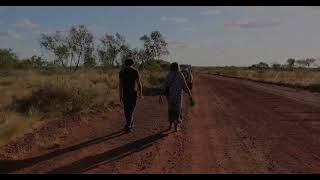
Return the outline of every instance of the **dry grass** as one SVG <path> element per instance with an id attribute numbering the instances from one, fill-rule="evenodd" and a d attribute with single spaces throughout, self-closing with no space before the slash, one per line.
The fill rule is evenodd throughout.
<path id="1" fill-rule="evenodd" d="M 0 132 L 0 145 L 2 145 L 6 143 L 10 140 L 24 135 L 24 134 L 32 132 L 35 128 L 44 123 L 39 116 L 23 116 L 18 113 L 13 112 L 9 111 L 5 112 L 6 111 L 2 111 L 1 113 L 0 111 L 0 119 L 1 117 L 0 127 L 1 131 Z"/>
<path id="2" fill-rule="evenodd" d="M 259 70 L 254 70 L 246 68 L 228 67 L 223 67 L 219 68 L 217 67 L 215 68 L 199 68 L 198 71 L 204 73 L 217 74 L 229 76 L 242 78 L 254 80 L 259 81 L 268 82 L 293 86 L 302 87 L 313 89 L 317 91 L 320 90 L 316 87 L 320 87 L 320 69 L 313 69 L 299 68 L 291 70 L 277 70 L 273 69 Z"/>
<path id="3" fill-rule="evenodd" d="M 106 72 L 95 70 L 83 70 L 73 73 L 43 73 L 35 71 L 13 71 L 4 75 L 0 76 L 0 89 L 2 93 L 0 100 L 0 145 L 5 143 L 14 138 L 22 135 L 31 131 L 36 127 L 49 120 L 63 117 L 67 114 L 70 114 L 88 110 L 106 110 L 112 108 L 112 105 L 119 103 L 118 96 L 118 70 L 109 70 Z M 165 72 L 154 72 L 146 71 L 141 74 L 142 81 L 144 88 L 157 87 L 163 79 Z"/>

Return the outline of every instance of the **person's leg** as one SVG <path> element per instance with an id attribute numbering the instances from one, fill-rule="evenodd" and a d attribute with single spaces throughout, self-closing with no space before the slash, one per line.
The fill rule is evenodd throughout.
<path id="1" fill-rule="evenodd" d="M 178 123 L 175 123 L 175 128 L 174 132 L 177 132 L 178 130 Z"/>
<path id="2" fill-rule="evenodd" d="M 133 128 L 133 123 L 134 125 L 133 120 L 133 116 L 135 109 L 137 100 L 137 96 L 134 96 L 130 98 L 130 102 L 127 104 L 129 104 L 128 111 L 128 117 L 127 121 L 129 126 L 129 128 Z"/>
<path id="3" fill-rule="evenodd" d="M 181 118 L 180 120 L 181 116 L 181 108 L 180 106 L 175 104 L 173 110 L 173 114 L 175 115 L 173 115 L 175 126 L 175 132 L 176 132 L 180 129 L 178 129 L 180 122 L 181 124 Z"/>
<path id="4" fill-rule="evenodd" d="M 130 124 L 129 118 L 130 120 L 130 102 L 127 97 L 124 97 L 123 102 L 124 108 L 124 112 L 126 123 L 125 128 L 128 129 L 130 125 L 129 122 Z"/>
<path id="5" fill-rule="evenodd" d="M 173 119 L 174 114 L 173 113 L 173 109 L 172 104 L 168 103 L 168 120 L 170 124 L 169 128 L 168 128 L 170 131 L 174 122 L 174 117 Z"/>

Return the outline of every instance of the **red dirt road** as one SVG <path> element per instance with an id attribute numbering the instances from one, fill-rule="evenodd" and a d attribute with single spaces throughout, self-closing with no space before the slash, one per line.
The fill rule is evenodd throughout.
<path id="1" fill-rule="evenodd" d="M 180 132 L 176 133 L 166 131 L 167 125 L 166 104 L 158 105 L 158 97 L 149 96 L 139 102 L 136 110 L 134 132 L 126 134 L 120 131 L 124 124 L 121 110 L 104 113 L 96 113 L 79 118 L 53 121 L 41 129 L 0 148 L 0 173 L 320 173 L 320 94 L 271 85 L 223 77 L 206 75 L 200 75 L 195 78 L 194 98 L 196 102 L 196 106 L 192 108 L 184 107 L 184 121 Z"/>

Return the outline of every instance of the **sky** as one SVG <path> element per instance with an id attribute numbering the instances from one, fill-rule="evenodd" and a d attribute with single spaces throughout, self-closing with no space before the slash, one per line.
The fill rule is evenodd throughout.
<path id="1" fill-rule="evenodd" d="M 223 66 L 227 65 L 246 66 L 263 61 L 269 63 L 277 62 L 283 63 L 289 58 L 295 58 L 320 57 L 320 8 L 309 6 L 235 6 L 160 6 L 143 6 L 139 7 L 133 6 L 53 6 L 9 6 L 0 6 L 0 48 L 11 48 L 21 57 L 29 57 L 33 55 L 46 56 L 46 51 L 40 47 L 39 42 L 40 34 L 67 30 L 73 25 L 85 24 L 97 40 L 105 33 L 112 34 L 118 32 L 126 37 L 131 47 L 143 47 L 139 39 L 142 35 L 158 29 L 164 36 L 169 45 L 170 55 L 165 58 L 172 62 L 186 63 L 199 66 Z"/>

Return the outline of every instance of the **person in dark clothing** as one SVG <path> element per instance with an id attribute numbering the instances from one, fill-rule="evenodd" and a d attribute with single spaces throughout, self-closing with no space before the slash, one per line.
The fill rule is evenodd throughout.
<path id="1" fill-rule="evenodd" d="M 132 59 L 128 59 L 126 60 L 125 61 L 125 66 L 119 73 L 119 90 L 120 102 L 122 102 L 124 107 L 124 111 L 126 122 L 125 131 L 130 131 L 133 127 L 133 115 L 136 105 L 137 99 L 138 97 L 143 98 L 142 93 L 142 87 L 140 79 L 139 72 L 132 67 L 134 63 Z M 138 87 L 138 91 L 137 93 L 136 87 L 136 83 Z"/>

